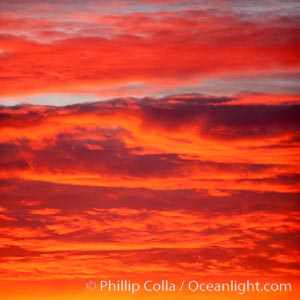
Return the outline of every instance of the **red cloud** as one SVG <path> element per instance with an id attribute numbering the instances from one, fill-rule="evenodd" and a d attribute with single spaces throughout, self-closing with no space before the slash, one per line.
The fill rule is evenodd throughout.
<path id="1" fill-rule="evenodd" d="M 106 93 L 114 96 L 115 91 L 130 94 L 135 89 L 141 94 L 152 92 L 163 96 L 168 89 L 177 94 L 194 86 L 193 91 L 206 81 L 208 87 L 219 81 L 241 84 L 232 97 L 203 96 L 196 93 L 153 98 L 122 98 L 106 101 L 61 107 L 21 105 L 13 107 L 0 106 L 0 188 L 1 194 L 0 217 L 0 278 L 6 283 L 0 287 L 0 294 L 9 299 L 55 298 L 93 298 L 96 294 L 82 294 L 81 282 L 68 296 L 61 292 L 67 290 L 65 283 L 77 278 L 81 280 L 105 278 L 170 278 L 181 281 L 185 277 L 223 280 L 227 278 L 268 279 L 290 281 L 299 275 L 299 259 L 297 255 L 299 243 L 299 90 L 294 82 L 299 76 L 299 24 L 296 13 L 291 13 L 295 1 L 286 1 L 284 11 L 280 2 L 258 6 L 252 1 L 183 1 L 179 0 L 107 1 L 0 1 L 0 10 L 4 12 L 0 25 L 1 44 L 0 51 L 1 66 L 0 87 L 1 98 L 48 93 Z M 252 87 L 261 80 L 272 81 L 257 90 L 268 89 L 265 94 L 251 93 Z M 245 79 L 256 79 L 245 84 L 251 91 L 238 94 Z M 22 289 L 24 279 L 32 281 L 28 289 Z M 62 282 L 57 296 L 53 282 Z M 272 90 L 278 79 L 282 88 Z M 48 293 L 46 280 L 50 280 L 51 292 Z M 185 300 L 185 293 L 173 297 Z M 288 294 L 291 299 L 297 299 L 297 295 Z M 214 94 L 221 90 L 215 87 Z"/>
<path id="2" fill-rule="evenodd" d="M 65 38 L 42 44 L 15 36 L 2 36 L 2 67 L 5 74 L 1 79 L 1 94 L 5 95 L 63 91 L 85 91 L 110 85 L 115 87 L 133 82 L 173 86 L 182 83 L 191 83 L 205 79 L 236 75 L 270 74 L 275 71 L 289 72 L 298 70 L 300 61 L 298 56 L 299 40 L 299 29 L 284 19 L 277 19 L 273 24 L 235 19 L 197 11 L 178 14 L 173 13 L 149 14 L 134 14 L 130 16 L 106 17 L 99 18 L 100 26 L 109 26 L 109 38 L 100 31 L 92 32 L 87 28 L 77 35 L 72 34 Z M 99 28 L 92 22 L 91 29 Z M 135 23 L 144 24 L 137 29 Z"/>

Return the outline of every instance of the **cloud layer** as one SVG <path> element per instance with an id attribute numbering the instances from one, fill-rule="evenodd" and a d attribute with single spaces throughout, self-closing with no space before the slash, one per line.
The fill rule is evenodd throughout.
<path id="1" fill-rule="evenodd" d="M 244 7 L 238 0 L 231 6 L 223 3 L 206 7 L 203 0 L 191 8 L 182 1 L 171 1 L 172 6 L 164 6 L 170 2 L 148 1 L 142 2 L 140 6 L 129 5 L 127 1 L 116 1 L 115 7 L 123 7 L 123 12 L 113 12 L 101 14 L 97 4 L 106 6 L 101 2 L 93 1 L 85 4 L 81 1 L 73 5 L 68 2 L 52 2 L 48 5 L 34 5 L 29 1 L 22 1 L 19 5 L 9 4 L 5 0 L 2 4 L 4 13 L 0 23 L 1 45 L 1 66 L 3 74 L 0 81 L 2 102 L 17 95 L 27 102 L 34 95 L 40 95 L 52 93 L 91 94 L 102 97 L 153 95 L 164 95 L 173 91 L 177 93 L 206 90 L 214 94 L 219 94 L 227 90 L 219 84 L 221 79 L 238 88 L 233 93 L 241 92 L 250 88 L 252 92 L 256 92 L 255 85 L 259 86 L 262 80 L 276 81 L 276 93 L 299 93 L 294 84 L 293 78 L 299 78 L 299 23 L 297 15 L 293 14 L 293 1 L 284 13 L 276 3 L 268 8 L 274 11 L 257 10 L 251 11 L 240 9 Z M 241 79 L 252 80 L 257 77 L 253 85 L 241 84 Z M 266 86 L 264 92 L 271 92 L 274 87 Z M 214 83 L 214 88 L 209 87 Z"/>
<path id="2" fill-rule="evenodd" d="M 240 103 L 241 99 L 209 97 L 195 94 L 171 96 L 160 99 L 117 99 L 110 101 L 61 107 L 31 106 L 1 107 L 1 188 L 4 199 L 1 208 L 1 253 L 4 264 L 2 271 L 3 279 L 21 277 L 29 279 L 64 278 L 84 278 L 101 275 L 139 273 L 151 274 L 156 269 L 172 276 L 179 273 L 217 275 L 254 276 L 258 271 L 263 276 L 289 277 L 298 275 L 297 238 L 299 216 L 298 211 L 299 174 L 297 151 L 299 147 L 299 106 L 294 104 L 260 105 Z M 100 269 L 93 267 L 98 259 L 105 262 Z M 31 273 L 34 266 L 40 272 Z M 39 241 L 38 251 L 35 245 Z"/>
<path id="3" fill-rule="evenodd" d="M 152 278 L 179 280 L 187 278 L 220 281 L 236 279 L 295 282 L 290 299 L 298 299 L 299 267 L 299 184 L 300 54 L 299 4 L 297 0 L 274 0 L 250 1 L 232 0 L 194 1 L 172 0 L 144 0 L 34 1 L 30 0 L 8 1 L 0 0 L 0 243 L 0 293 L 6 299 L 32 300 L 87 299 L 128 299 L 126 294 L 102 295 L 82 292 L 86 280 L 105 278 L 143 280 Z M 191 299 L 191 294 L 166 294 L 168 299 Z M 261 294 L 263 299 L 282 299 L 282 294 Z M 137 295 L 143 299 L 165 299 L 165 295 Z M 234 295 L 218 294 L 219 299 L 236 299 Z M 247 294 L 244 299 L 252 299 L 254 294 Z M 213 299 L 203 294 L 203 299 Z"/>

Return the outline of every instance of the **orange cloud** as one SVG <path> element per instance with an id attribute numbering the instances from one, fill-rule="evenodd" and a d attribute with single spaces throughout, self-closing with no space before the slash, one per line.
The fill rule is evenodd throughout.
<path id="1" fill-rule="evenodd" d="M 19 106 L 2 108 L 1 163 L 1 178 L 3 194 L 1 240 L 5 266 L 2 272 L 6 278 L 56 279 L 89 278 L 101 274 L 115 276 L 142 272 L 146 276 L 157 270 L 174 277 L 179 274 L 218 276 L 227 274 L 252 277 L 259 272 L 265 279 L 276 273 L 278 277 L 298 276 L 297 237 L 299 216 L 298 212 L 299 172 L 297 160 L 299 125 L 299 107 L 295 104 L 257 105 L 253 104 L 231 105 L 240 99 L 227 97 L 212 97 L 194 94 L 142 99 L 122 98 L 109 101 L 62 107 Z M 99 258 L 103 262 L 99 268 L 94 266 Z M 32 268 L 40 271 L 31 273 Z M 37 239 L 40 246 L 36 250 Z"/>
<path id="2" fill-rule="evenodd" d="M 295 192 L 299 190 L 299 184 L 296 147 L 298 147 L 297 135 L 299 130 L 298 119 L 298 105 L 227 105 L 238 100 L 227 98 L 211 98 L 194 94 L 193 97 L 181 96 L 168 97 L 160 100 L 154 99 L 119 99 L 112 101 L 59 108 L 26 106 L 13 109 L 3 108 L 3 133 L 1 137 L 3 153 L 1 176 L 5 178 L 20 178 L 69 184 L 114 187 L 164 189 L 190 188 L 215 190 L 217 185 L 220 190 L 250 190 Z M 30 128 L 24 132 L 24 127 Z"/>
<path id="3" fill-rule="evenodd" d="M 119 279 L 126 278 L 140 281 L 170 279 L 180 283 L 181 279 L 278 281 L 293 282 L 293 291 L 287 295 L 292 300 L 298 299 L 299 289 L 299 153 L 299 26 L 296 1 L 238 1 L 128 0 L 55 1 L 0 1 L 1 71 L 0 80 L 0 102 L 6 104 L 28 102 L 42 105 L 0 106 L 0 188 L 1 194 L 0 217 L 0 293 L 6 299 L 30 300 L 39 299 L 132 299 L 131 295 L 89 292 L 85 290 L 85 281 L 104 278 Z M 192 294 L 185 291 L 165 294 L 137 294 L 140 299 L 187 299 L 200 297 L 204 299 L 237 299 L 241 296 L 232 293 L 212 294 Z M 278 299 L 287 296 L 281 293 L 249 293 L 244 298 Z M 115 97 L 109 101 L 103 97 Z"/>
<path id="4" fill-rule="evenodd" d="M 31 214 L 36 215 L 53 215 L 61 213 L 59 209 L 43 208 L 45 209 L 35 209 L 30 211 Z"/>
<path id="5" fill-rule="evenodd" d="M 289 260 L 282 260 L 286 252 L 297 254 L 292 242 L 298 227 L 299 215 L 294 213 L 267 213 L 269 225 L 265 224 L 266 214 L 261 212 L 232 215 L 230 219 L 225 217 L 222 213 L 212 216 L 199 212 L 191 212 L 179 210 L 168 211 L 140 210 L 120 208 L 110 209 L 91 209 L 80 214 L 64 215 L 46 215 L 34 221 L 39 223 L 40 231 L 34 231 L 29 224 L 22 227 L 15 225 L 1 229 L 2 240 L 7 246 L 1 249 L 4 262 L 4 278 L 15 276 L 18 270 L 21 277 L 26 275 L 28 279 L 61 278 L 72 278 L 76 272 L 78 278 L 89 278 L 93 276 L 117 276 L 121 273 L 128 274 L 132 272 L 137 274 L 142 270 L 149 275 L 157 268 L 174 275 L 179 272 L 188 272 L 189 276 L 198 275 L 204 272 L 208 277 L 217 273 L 224 274 L 230 269 L 232 275 L 239 277 L 248 274 L 251 278 L 258 269 L 263 277 L 269 275 L 272 270 L 277 270 L 277 277 L 285 276 L 291 273 L 298 274 L 295 263 L 299 260 L 295 256 Z M 284 244 L 280 241 L 283 235 L 290 238 L 290 245 Z M 39 243 L 37 250 L 34 242 L 37 237 L 43 237 Z M 30 269 L 34 267 L 40 271 L 30 275 Z M 261 260 L 259 265 L 253 264 L 254 257 Z M 14 233 L 13 238 L 6 229 L 11 228 Z M 30 260 L 30 264 L 22 259 L 26 256 Z M 101 267 L 97 265 L 96 260 L 101 260 Z M 22 248 L 17 242 L 22 240 Z M 273 245 L 280 244 L 279 249 Z"/>

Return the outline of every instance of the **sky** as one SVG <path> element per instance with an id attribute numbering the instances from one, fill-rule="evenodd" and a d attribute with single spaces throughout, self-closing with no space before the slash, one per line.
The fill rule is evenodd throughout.
<path id="1" fill-rule="evenodd" d="M 291 282 L 294 290 L 287 295 L 281 292 L 257 294 L 255 299 L 298 299 L 300 289 L 299 270 L 299 215 L 300 59 L 300 6 L 298 1 L 261 0 L 244 1 L 234 0 L 190 1 L 172 0 L 52 1 L 30 0 L 0 1 L 0 291 L 7 300 L 114 299 L 177 299 L 195 299 L 200 295 L 187 292 L 131 294 L 125 293 L 102 294 L 98 291 L 86 291 L 86 281 L 106 279 L 157 280 L 207 280 L 218 282 L 235 279 L 271 282 Z M 241 295 L 229 293 L 210 294 L 205 292 L 200 299 L 241 299 Z M 243 299 L 253 299 L 251 292 Z"/>

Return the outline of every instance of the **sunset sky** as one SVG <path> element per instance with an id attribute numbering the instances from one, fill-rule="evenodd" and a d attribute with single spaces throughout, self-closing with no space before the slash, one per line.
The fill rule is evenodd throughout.
<path id="1" fill-rule="evenodd" d="M 300 292 L 299 219 L 300 164 L 299 159 L 300 133 L 300 8 L 298 0 L 200 0 L 196 1 L 170 0 L 74 0 L 20 0 L 14 1 L 0 0 L 0 292 L 5 300 L 176 299 L 285 299 L 298 300 Z M 126 293 L 103 294 L 99 291 L 87 291 L 84 284 L 89 280 L 98 281 L 102 279 L 167 280 L 195 279 L 205 281 L 245 280 L 294 283 L 292 293 L 229 294 L 153 293 L 134 295 Z"/>

